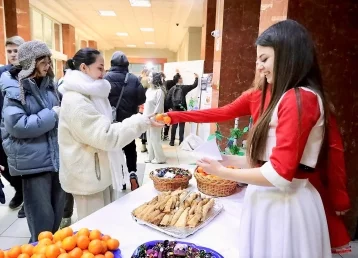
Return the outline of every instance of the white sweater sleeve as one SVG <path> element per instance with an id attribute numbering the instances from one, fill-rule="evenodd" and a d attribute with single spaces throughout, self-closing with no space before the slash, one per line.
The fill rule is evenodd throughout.
<path id="1" fill-rule="evenodd" d="M 164 99 L 165 99 L 163 90 L 159 89 L 156 92 L 155 97 L 156 101 L 156 105 L 154 111 L 155 114 L 159 113 L 163 113 L 164 111 Z"/>
<path id="2" fill-rule="evenodd" d="M 82 99 L 78 102 L 73 99 L 68 103 L 62 103 L 67 112 L 61 112 L 61 114 L 67 121 L 69 129 L 82 143 L 105 151 L 109 151 L 115 149 L 120 149 L 124 147 L 136 138 L 149 129 L 150 123 L 149 118 L 146 117 L 139 114 L 134 115 L 120 123 L 112 124 L 109 118 L 99 113 L 88 99 Z"/>

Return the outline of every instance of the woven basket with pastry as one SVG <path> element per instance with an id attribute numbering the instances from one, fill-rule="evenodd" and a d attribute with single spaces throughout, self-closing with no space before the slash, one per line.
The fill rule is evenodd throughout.
<path id="1" fill-rule="evenodd" d="M 194 176 L 196 178 L 197 182 L 197 186 L 200 192 L 204 193 L 204 194 L 216 197 L 222 197 L 229 196 L 235 193 L 237 189 L 238 183 L 234 181 L 223 179 L 217 176 L 206 174 L 202 167 L 198 167 L 195 171 Z M 233 167 L 227 166 L 229 167 L 227 168 L 235 168 Z"/>
<path id="2" fill-rule="evenodd" d="M 173 191 L 177 189 L 185 189 L 188 187 L 189 181 L 192 177 L 192 175 L 188 170 L 176 167 L 166 167 L 168 168 L 163 168 L 157 169 L 153 171 L 150 173 L 150 177 L 153 181 L 155 189 L 162 192 L 167 191 Z"/>

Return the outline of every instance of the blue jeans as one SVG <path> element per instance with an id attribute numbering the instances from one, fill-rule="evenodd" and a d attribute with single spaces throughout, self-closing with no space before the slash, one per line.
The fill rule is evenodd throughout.
<path id="1" fill-rule="evenodd" d="M 31 234 L 30 242 L 36 242 L 39 234 L 43 231 L 50 231 L 54 234 L 59 228 L 64 211 L 65 197 L 65 193 L 62 189 L 59 181 L 59 177 L 58 173 L 52 172 L 45 172 L 47 173 L 42 173 L 25 176 L 22 176 L 24 201 L 24 207 L 29 229 Z"/>

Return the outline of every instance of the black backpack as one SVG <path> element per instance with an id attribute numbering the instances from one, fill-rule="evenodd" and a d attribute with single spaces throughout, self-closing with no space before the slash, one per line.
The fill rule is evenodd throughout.
<path id="1" fill-rule="evenodd" d="M 183 102 L 184 96 L 182 88 L 180 85 L 176 85 L 173 91 L 172 98 L 172 106 L 175 108 L 181 108 L 183 106 Z"/>

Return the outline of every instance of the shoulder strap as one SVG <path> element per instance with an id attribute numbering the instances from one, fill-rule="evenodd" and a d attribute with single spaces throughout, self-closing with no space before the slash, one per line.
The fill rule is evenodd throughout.
<path id="1" fill-rule="evenodd" d="M 127 84 L 129 75 L 130 73 L 128 72 L 125 77 L 124 84 L 121 90 L 121 92 L 118 100 L 116 106 L 116 110 L 118 110 L 119 105 L 123 95 L 124 89 Z"/>

